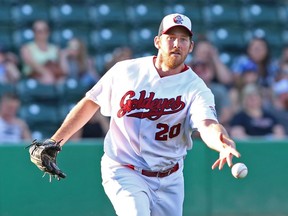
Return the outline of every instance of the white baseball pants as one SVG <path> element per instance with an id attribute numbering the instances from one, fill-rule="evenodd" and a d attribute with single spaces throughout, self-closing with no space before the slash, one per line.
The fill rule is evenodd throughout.
<path id="1" fill-rule="evenodd" d="M 105 153 L 101 161 L 102 182 L 105 192 L 110 200 L 118 216 L 182 216 L 184 196 L 183 162 L 183 160 L 178 162 L 180 166 L 179 170 L 166 177 L 161 178 L 155 177 L 148 177 L 143 175 L 137 171 L 128 168 L 109 158 Z"/>

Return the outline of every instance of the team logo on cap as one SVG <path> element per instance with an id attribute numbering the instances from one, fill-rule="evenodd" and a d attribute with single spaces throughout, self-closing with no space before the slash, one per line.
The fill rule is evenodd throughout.
<path id="1" fill-rule="evenodd" d="M 174 23 L 178 24 L 182 24 L 184 20 L 183 19 L 180 15 L 178 15 L 173 18 Z"/>

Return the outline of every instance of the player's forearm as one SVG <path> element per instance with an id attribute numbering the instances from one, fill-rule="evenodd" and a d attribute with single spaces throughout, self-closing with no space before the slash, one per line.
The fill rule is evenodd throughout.
<path id="1" fill-rule="evenodd" d="M 64 145 L 67 140 L 75 133 L 87 123 L 88 121 L 94 114 L 98 109 L 99 107 L 97 104 L 90 100 L 86 98 L 84 98 L 80 101 L 79 101 L 77 105 L 69 112 L 61 126 L 51 138 L 58 141 L 58 140 L 62 140 L 61 145 Z"/>
<path id="2" fill-rule="evenodd" d="M 211 120 L 205 120 L 202 125 L 198 128 L 199 131 L 202 139 L 206 144 L 209 148 L 213 149 L 219 152 L 228 145 L 234 147 L 235 147 L 235 144 L 233 140 L 231 139 L 230 138 L 226 130 L 222 125 Z"/>

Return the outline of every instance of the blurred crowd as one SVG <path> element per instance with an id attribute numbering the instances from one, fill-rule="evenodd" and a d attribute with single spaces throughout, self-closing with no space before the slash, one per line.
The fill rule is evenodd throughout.
<path id="1" fill-rule="evenodd" d="M 216 109 L 219 121 L 223 124 L 234 139 L 249 139 L 254 138 L 281 139 L 288 135 L 288 47 L 283 47 L 281 55 L 275 58 L 270 56 L 270 48 L 265 38 L 255 38 L 249 41 L 245 52 L 234 58 L 231 65 L 224 64 L 221 60 L 217 48 L 217 44 L 213 44 L 205 38 L 201 38 L 196 41 L 191 57 L 187 63 L 204 81 L 211 90 L 215 96 Z M 133 50 L 128 47 L 118 47 L 113 51 L 111 59 L 105 63 L 105 71 L 97 71 L 95 61 L 89 54 L 85 42 L 78 38 L 73 38 L 67 42 L 66 47 L 62 48 L 50 42 L 49 37 L 51 32 L 48 23 L 42 20 L 36 20 L 33 24 L 34 39 L 21 46 L 18 55 L 0 46 L 0 85 L 10 84 L 15 85 L 22 80 L 32 79 L 44 85 L 58 85 L 70 79 L 76 80 L 89 89 L 99 80 L 104 73 L 118 61 L 133 58 Z M 31 140 L 33 136 L 28 123 L 18 115 L 21 107 L 21 98 L 16 94 L 10 92 L 1 94 L 0 109 L 0 142 L 18 142 L 22 140 Z M 109 119 L 97 113 L 79 132 L 74 135 L 73 139 L 78 140 L 84 138 L 103 138 L 109 127 Z"/>

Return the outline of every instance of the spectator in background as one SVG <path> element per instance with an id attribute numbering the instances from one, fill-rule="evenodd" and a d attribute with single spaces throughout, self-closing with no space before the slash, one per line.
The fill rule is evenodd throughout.
<path id="1" fill-rule="evenodd" d="M 133 56 L 133 52 L 131 48 L 126 46 L 122 46 L 124 47 L 119 47 L 115 48 L 112 54 L 112 56 L 111 60 L 106 63 L 105 67 L 105 71 L 107 71 L 115 64 L 120 61 L 127 60 L 127 59 L 131 59 Z"/>
<path id="2" fill-rule="evenodd" d="M 276 139 L 283 138 L 285 135 L 284 127 L 278 122 L 276 118 L 272 113 L 265 110 L 262 105 L 262 99 L 258 85 L 252 84 L 248 84 L 243 88 L 242 93 L 242 109 L 237 113 L 235 115 L 232 119 L 231 123 L 230 134 L 234 139 L 243 139 L 254 138 L 263 136 L 270 139 Z"/>
<path id="3" fill-rule="evenodd" d="M 257 84 L 259 78 L 258 73 L 258 69 L 257 64 L 252 61 L 253 60 L 248 59 L 245 65 L 242 66 L 242 74 L 240 78 L 239 79 L 239 85 L 240 89 L 243 89 L 243 87 L 249 84 Z"/>
<path id="4" fill-rule="evenodd" d="M 272 86 L 276 79 L 278 75 L 278 67 L 275 60 L 271 59 L 270 54 L 269 45 L 265 39 L 256 37 L 250 40 L 246 49 L 246 53 L 236 58 L 235 59 L 231 67 L 233 74 L 235 82 L 234 89 L 231 90 L 230 96 L 235 108 L 237 108 L 237 100 L 239 104 L 239 96 L 241 93 L 243 87 L 248 83 L 254 83 L 258 85 L 262 94 L 262 101 L 263 107 L 267 109 L 272 105 L 273 101 L 273 97 Z"/>
<path id="5" fill-rule="evenodd" d="M 71 137 L 71 139 L 76 141 L 81 139 L 83 138 L 85 139 L 104 138 L 109 129 L 109 118 L 102 115 L 98 112 L 93 115 L 93 116 L 86 124 Z"/>
<path id="6" fill-rule="evenodd" d="M 288 79 L 288 45 L 287 45 L 283 48 L 282 53 L 277 63 L 278 69 L 278 73 L 276 79 L 276 81 L 278 81 L 282 79 Z"/>
<path id="7" fill-rule="evenodd" d="M 88 56 L 87 49 L 85 45 L 81 40 L 77 38 L 72 38 L 68 43 L 68 44 L 67 48 L 62 50 L 61 53 L 61 66 L 65 74 L 67 74 L 67 78 L 72 78 L 78 80 L 83 84 L 87 86 L 92 86 L 99 80 L 100 76 L 97 72 L 94 66 L 92 59 Z"/>
<path id="8" fill-rule="evenodd" d="M 17 63 L 17 59 L 16 57 L 13 53 L 9 52 L 2 47 L 0 47 L 0 83 L 10 84 L 14 84 L 18 82 L 21 77 L 21 73 L 18 67 Z"/>
<path id="9" fill-rule="evenodd" d="M 234 83 L 233 82 L 233 78 L 232 73 L 228 67 L 220 60 L 218 52 L 215 46 L 208 41 L 203 39 L 196 43 L 193 51 L 192 62 L 194 58 L 198 61 L 210 62 L 210 65 L 215 73 L 214 78 L 213 76 L 213 81 L 216 82 L 220 83 L 228 87 L 229 86 Z"/>
<path id="10" fill-rule="evenodd" d="M 232 71 L 234 75 L 235 82 L 235 86 L 238 87 L 238 90 L 241 91 L 241 82 L 243 74 L 248 64 L 255 63 L 257 68 L 256 70 L 257 78 L 256 82 L 261 88 L 261 92 L 263 92 L 263 103 L 265 107 L 269 107 L 273 101 L 273 97 L 272 86 L 278 73 L 278 68 L 275 60 L 271 59 L 269 45 L 264 38 L 259 38 L 255 37 L 250 40 L 246 50 L 246 54 L 242 55 L 235 59 L 231 67 Z"/>
<path id="11" fill-rule="evenodd" d="M 42 83 L 47 84 L 54 84 L 62 80 L 65 75 L 61 69 L 60 64 L 59 66 L 60 51 L 59 47 L 49 42 L 49 37 L 50 33 L 48 23 L 42 20 L 38 20 L 33 23 L 34 40 L 26 44 L 21 47 L 21 57 L 23 61 L 23 72 L 26 77 L 35 79 Z"/>
<path id="12" fill-rule="evenodd" d="M 109 118 L 106 117 L 101 115 L 98 111 L 84 126 L 82 129 L 82 133 L 81 137 L 84 138 L 104 138 L 109 129 Z"/>
<path id="13" fill-rule="evenodd" d="M 214 95 L 215 99 L 215 106 L 219 121 L 222 124 L 229 130 L 228 126 L 233 115 L 231 107 L 231 103 L 230 99 L 227 95 L 227 88 L 223 85 L 219 83 L 215 82 L 215 80 L 216 72 L 212 62 L 208 60 L 202 61 L 204 60 L 198 60 L 194 58 L 193 59 L 191 63 L 191 67 L 196 74 L 200 77 L 211 90 Z"/>
<path id="14" fill-rule="evenodd" d="M 284 127 L 286 136 L 288 136 L 288 78 L 286 79 L 282 79 L 275 83 L 273 87 L 274 94 L 275 94 L 273 106 L 271 106 L 271 110 L 275 115 L 278 120 Z"/>
<path id="15" fill-rule="evenodd" d="M 21 119 L 17 117 L 17 113 L 20 106 L 20 101 L 18 97 L 14 94 L 10 93 L 7 93 L 2 96 L 0 103 L 0 142 L 11 142 L 18 143 L 24 140 L 29 141 L 31 140 L 31 136 L 29 128 L 27 124 Z"/>
<path id="16" fill-rule="evenodd" d="M 258 76 L 257 69 L 257 65 L 252 60 L 248 60 L 245 65 L 242 66 L 242 74 L 238 81 L 236 82 L 238 82 L 236 86 L 232 86 L 230 89 L 229 95 L 231 100 L 231 107 L 233 111 L 233 113 L 235 113 L 241 110 L 241 92 L 246 85 L 251 84 L 257 84 Z"/>
<path id="17" fill-rule="evenodd" d="M 273 103 L 270 108 L 270 110 L 274 113 L 278 120 L 284 127 L 286 136 L 288 136 L 288 47 L 287 45 L 282 48 L 282 53 L 278 61 L 278 73 L 276 78 L 276 82 L 273 85 L 273 92 L 274 94 Z"/>
<path id="18" fill-rule="evenodd" d="M 277 75 L 277 66 L 273 60 L 271 59 L 270 54 L 269 46 L 267 42 L 264 38 L 260 38 L 254 37 L 256 38 L 251 39 L 247 47 L 246 54 L 243 55 L 236 58 L 231 67 L 233 73 L 236 80 L 236 84 L 241 83 L 241 75 L 242 77 L 244 71 L 247 64 L 251 64 L 251 61 L 255 63 L 257 67 L 257 74 L 258 76 L 257 83 L 261 86 L 270 88 L 273 83 L 274 83 L 276 75 Z"/>

